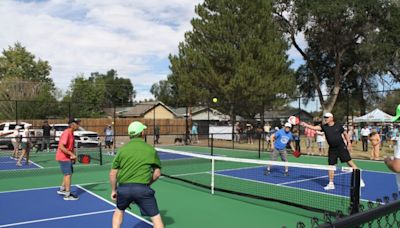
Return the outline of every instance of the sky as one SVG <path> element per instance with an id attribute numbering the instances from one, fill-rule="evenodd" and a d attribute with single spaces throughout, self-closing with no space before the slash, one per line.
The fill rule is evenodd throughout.
<path id="1" fill-rule="evenodd" d="M 105 73 L 111 69 L 117 70 L 119 77 L 129 78 L 133 84 L 136 91 L 136 101 L 153 98 L 150 92 L 151 85 L 163 79 L 170 73 L 168 55 L 177 53 L 179 42 L 184 41 L 184 34 L 192 29 L 190 21 L 195 15 L 194 8 L 203 0 L 145 0 L 49 0 L 0 0 L 0 26 L 2 30 L 0 37 L 0 50 L 7 49 L 18 41 L 38 58 L 48 61 L 52 67 L 51 76 L 56 86 L 64 92 L 68 90 L 71 80 L 79 74 L 89 76 L 91 72 Z M 288 52 L 290 59 L 294 60 L 293 68 L 299 66 L 303 59 L 292 47 Z M 300 39 L 302 44 L 304 39 Z"/>

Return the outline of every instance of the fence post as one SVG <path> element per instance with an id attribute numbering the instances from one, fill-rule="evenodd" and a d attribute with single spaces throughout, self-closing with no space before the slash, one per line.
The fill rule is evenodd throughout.
<path id="1" fill-rule="evenodd" d="M 360 187 L 361 173 L 360 169 L 354 169 L 352 173 L 351 180 L 351 186 L 350 197 L 351 203 L 350 201 L 351 212 L 349 213 L 354 214 L 355 214 L 359 212 L 360 200 Z"/>
<path id="2" fill-rule="evenodd" d="M 113 103 L 113 120 L 112 124 L 113 130 L 113 151 L 114 155 L 116 153 L 115 151 L 117 143 L 116 138 L 117 133 L 116 122 L 116 105 L 117 104 Z"/>
<path id="3" fill-rule="evenodd" d="M 100 164 L 101 165 L 103 165 L 103 161 L 102 150 L 102 144 L 100 141 L 99 146 L 99 154 L 100 158 L 99 156 Z"/>
<path id="4" fill-rule="evenodd" d="M 214 137 L 213 138 L 214 134 L 211 134 L 211 155 L 212 157 L 214 153 L 213 151 L 214 145 L 213 147 Z"/>
<path id="5" fill-rule="evenodd" d="M 258 142 L 258 157 L 260 160 L 261 156 L 261 137 L 262 139 L 261 135 L 262 137 L 262 132 L 259 133 Z"/>
<path id="6" fill-rule="evenodd" d="M 156 142 L 156 118 L 155 120 L 156 116 L 156 106 L 157 106 L 156 104 L 153 108 L 153 146 L 155 146 Z"/>
<path id="7" fill-rule="evenodd" d="M 15 116 L 16 124 L 18 124 L 18 102 L 19 101 L 15 100 Z"/>

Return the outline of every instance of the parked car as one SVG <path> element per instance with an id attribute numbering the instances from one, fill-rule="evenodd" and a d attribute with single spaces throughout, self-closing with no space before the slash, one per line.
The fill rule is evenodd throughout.
<path id="1" fill-rule="evenodd" d="M 22 138 L 25 124 L 33 125 L 25 122 L 19 122 L 18 124 L 15 122 L 3 122 L 1 123 L 0 124 L 0 135 L 2 135 L 0 138 L 0 146 L 6 146 L 10 149 L 14 148 L 13 147 L 11 141 L 16 126 L 20 126 L 19 134 Z M 31 129 L 33 128 L 29 129 L 32 144 L 37 144 L 41 143 L 42 137 L 42 130 L 40 129 Z"/>
<path id="2" fill-rule="evenodd" d="M 100 143 L 100 139 L 99 135 L 95 132 L 91 131 L 88 131 L 81 127 L 79 127 L 79 129 L 75 131 L 74 132 L 75 142 L 77 147 L 94 147 L 99 145 Z M 63 131 L 68 128 L 69 124 L 52 124 L 51 126 L 53 129 L 51 133 L 52 136 L 55 136 L 55 143 L 58 145 L 59 140 Z"/>

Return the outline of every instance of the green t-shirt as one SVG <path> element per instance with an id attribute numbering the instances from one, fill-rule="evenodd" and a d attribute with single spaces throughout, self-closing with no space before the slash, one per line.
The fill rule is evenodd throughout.
<path id="1" fill-rule="evenodd" d="M 140 138 L 135 138 L 121 148 L 119 150 L 112 164 L 112 169 L 118 169 L 118 174 L 117 179 L 118 183 L 137 183 L 148 184 L 152 177 L 152 168 L 161 168 L 161 163 L 157 151 L 153 147 L 146 143 Z"/>

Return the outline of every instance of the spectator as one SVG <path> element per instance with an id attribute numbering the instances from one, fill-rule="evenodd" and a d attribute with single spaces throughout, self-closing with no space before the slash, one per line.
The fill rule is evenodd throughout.
<path id="1" fill-rule="evenodd" d="M 241 130 L 240 123 L 238 122 L 236 122 L 234 128 L 235 138 L 235 142 L 240 143 L 240 138 Z"/>
<path id="2" fill-rule="evenodd" d="M 300 144 L 300 136 L 299 131 L 298 129 L 294 129 L 293 132 L 293 139 L 295 143 L 295 148 L 296 150 L 301 151 Z"/>
<path id="3" fill-rule="evenodd" d="M 50 148 L 51 130 L 53 129 L 49 124 L 47 120 L 46 119 L 43 123 L 42 127 L 43 135 L 42 142 L 41 146 L 40 151 L 42 151 L 46 148 L 48 153 L 49 151 L 50 153 Z"/>
<path id="4" fill-rule="evenodd" d="M 159 125 L 156 125 L 154 132 L 155 130 L 154 134 L 155 132 L 155 141 L 154 142 L 155 144 L 159 144 L 160 134 L 160 129 Z"/>
<path id="5" fill-rule="evenodd" d="M 310 154 L 313 155 L 314 153 L 314 147 L 313 143 L 315 139 L 316 131 L 312 129 L 308 128 L 307 128 L 303 131 L 305 131 L 306 141 L 306 146 L 307 154 L 310 155 Z"/>
<path id="6" fill-rule="evenodd" d="M 322 131 L 316 131 L 316 140 L 319 152 L 319 156 L 326 155 L 325 148 L 325 141 L 326 141 L 325 137 L 325 133 Z"/>
<path id="7" fill-rule="evenodd" d="M 253 144 L 253 140 L 254 130 L 253 126 L 250 124 L 246 124 L 246 131 L 247 143 L 249 144 Z"/>
<path id="8" fill-rule="evenodd" d="M 111 125 L 109 125 L 106 127 L 105 134 L 105 147 L 107 150 L 107 154 L 112 155 L 114 155 L 113 141 L 114 133 Z"/>
<path id="9" fill-rule="evenodd" d="M 371 156 L 371 160 L 379 160 L 380 148 L 380 142 L 381 140 L 379 134 L 376 130 L 373 130 L 371 134 L 369 135 L 369 139 L 371 142 L 372 147 Z"/>
<path id="10" fill-rule="evenodd" d="M 199 143 L 198 132 L 198 128 L 197 123 L 193 123 L 191 132 L 192 136 L 192 142 Z"/>
<path id="11" fill-rule="evenodd" d="M 367 152 L 368 150 L 368 138 L 371 132 L 370 131 L 367 125 L 363 125 L 365 126 L 361 129 L 361 138 L 362 142 L 363 152 Z"/>

